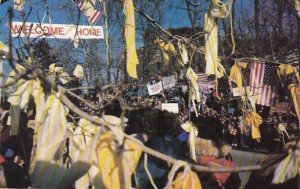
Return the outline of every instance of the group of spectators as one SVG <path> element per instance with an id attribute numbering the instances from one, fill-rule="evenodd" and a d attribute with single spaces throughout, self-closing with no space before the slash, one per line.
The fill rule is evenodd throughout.
<path id="1" fill-rule="evenodd" d="M 279 115 L 275 113 L 266 118 L 260 128 L 262 135 L 260 142 L 253 140 L 250 133 L 251 131 L 243 129 L 242 112 L 238 111 L 238 107 L 233 111 L 221 102 L 213 99 L 213 95 L 206 97 L 204 102 L 199 103 L 196 110 L 189 107 L 188 94 L 180 91 L 176 91 L 149 97 L 133 97 L 129 99 L 122 98 L 122 94 L 116 90 L 113 95 L 106 92 L 89 94 L 83 97 L 86 102 L 75 101 L 80 108 L 96 116 L 110 115 L 118 117 L 125 115 L 128 119 L 127 125 L 123 130 L 128 134 L 135 136 L 147 146 L 157 151 L 177 159 L 187 161 L 192 163 L 210 166 L 217 165 L 223 167 L 234 167 L 235 165 L 230 154 L 232 148 L 252 151 L 256 149 L 262 149 L 276 151 L 280 152 L 284 144 L 297 138 L 298 129 L 296 120 L 293 115 Z M 30 186 L 30 177 L 28 170 L 32 146 L 33 130 L 30 126 L 30 120 L 34 119 L 34 108 L 28 108 L 33 110 L 31 111 L 21 112 L 19 130 L 15 136 L 10 136 L 11 130 L 10 125 L 8 125 L 8 113 L 9 107 L 1 110 L 1 137 L 0 160 L 0 186 L 15 187 L 25 187 Z M 241 181 L 237 173 L 197 173 L 204 189 L 216 189 L 221 188 L 232 189 L 239 188 Z M 169 172 L 171 168 L 166 162 L 149 155 L 147 165 L 155 183 L 158 188 L 163 188 L 167 181 Z M 133 179 L 134 187 L 140 189 L 153 187 L 145 169 L 145 157 L 143 153 L 140 159 Z M 188 143 L 189 134 L 181 126 L 188 121 L 191 121 L 198 134 L 196 144 L 197 158 L 192 160 Z M 178 103 L 179 109 L 179 114 L 171 113 L 165 110 L 161 110 L 161 103 Z M 78 121 L 70 110 L 70 121 Z"/>

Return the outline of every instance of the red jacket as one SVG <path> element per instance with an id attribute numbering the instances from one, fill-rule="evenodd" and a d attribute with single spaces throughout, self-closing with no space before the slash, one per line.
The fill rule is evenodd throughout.
<path id="1" fill-rule="evenodd" d="M 234 163 L 231 161 L 224 158 L 218 158 L 218 159 L 214 157 L 208 156 L 199 156 L 197 160 L 198 163 L 206 165 L 210 167 L 220 167 L 229 168 L 234 167 Z M 214 173 L 213 174 L 215 179 L 218 183 L 220 187 L 223 186 L 230 175 L 232 173 L 228 172 L 216 172 Z"/>

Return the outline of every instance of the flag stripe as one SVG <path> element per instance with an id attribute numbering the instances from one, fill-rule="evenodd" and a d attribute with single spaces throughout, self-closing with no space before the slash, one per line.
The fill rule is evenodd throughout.
<path id="1" fill-rule="evenodd" d="M 256 103 L 265 106 L 273 106 L 274 102 L 275 102 L 276 90 L 276 86 L 274 85 L 269 85 L 270 81 L 272 81 L 274 74 L 275 73 L 271 72 L 274 71 L 274 66 L 272 71 L 272 68 L 268 65 L 269 67 L 266 66 L 266 63 L 261 63 L 256 61 L 252 63 L 250 77 L 250 87 L 251 95 L 259 95 L 258 99 Z"/>
<path id="2" fill-rule="evenodd" d="M 84 0 L 80 0 L 77 5 L 79 8 L 87 18 L 90 23 L 94 25 L 100 18 L 101 17 L 103 8 L 101 2 L 98 0 L 89 0 L 91 1 Z"/>
<path id="3" fill-rule="evenodd" d="M 92 17 L 91 19 L 90 19 L 93 24 L 97 22 L 96 21 L 100 18 L 101 14 L 100 10 L 99 12 L 98 10 Z"/>
<path id="4" fill-rule="evenodd" d="M 198 78 L 198 82 L 207 82 L 208 80 L 208 75 L 204 73 L 201 73 L 197 74 Z"/>

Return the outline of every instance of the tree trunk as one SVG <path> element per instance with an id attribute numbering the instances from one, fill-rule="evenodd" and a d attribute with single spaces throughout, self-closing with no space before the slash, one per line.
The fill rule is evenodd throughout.
<path id="1" fill-rule="evenodd" d="M 231 8 L 232 12 L 232 23 L 233 31 L 234 29 L 235 21 L 234 23 L 235 19 L 235 6 L 236 0 L 233 0 L 232 3 L 232 10 Z"/>
<path id="2" fill-rule="evenodd" d="M 297 20 L 297 34 L 298 48 L 298 57 L 299 69 L 300 67 L 300 17 L 298 17 Z"/>
<path id="3" fill-rule="evenodd" d="M 259 0 L 255 0 L 255 4 L 254 2 L 255 6 L 255 34 L 257 39 L 258 39 L 260 34 L 259 19 L 260 13 L 259 4 Z"/>

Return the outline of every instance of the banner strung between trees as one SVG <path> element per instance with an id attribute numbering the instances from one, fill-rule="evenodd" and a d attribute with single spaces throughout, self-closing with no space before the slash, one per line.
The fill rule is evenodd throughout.
<path id="1" fill-rule="evenodd" d="M 103 27 L 101 26 L 93 26 L 81 25 L 75 26 L 75 25 L 53 24 L 45 24 L 26 22 L 23 25 L 23 22 L 12 22 L 11 25 L 11 33 L 12 37 L 19 37 L 44 38 L 49 38 L 68 39 L 72 39 L 76 38 L 81 39 L 104 39 Z"/>

